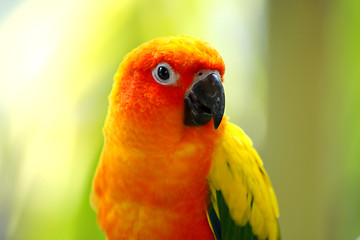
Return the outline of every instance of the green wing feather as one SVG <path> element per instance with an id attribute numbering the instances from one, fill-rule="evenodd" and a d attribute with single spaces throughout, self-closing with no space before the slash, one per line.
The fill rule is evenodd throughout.
<path id="1" fill-rule="evenodd" d="M 276 197 L 269 178 L 263 167 L 262 161 L 252 146 L 252 143 L 248 136 L 238 127 L 228 122 L 223 136 L 214 152 L 212 167 L 208 179 L 211 196 L 211 205 L 216 213 L 215 216 L 208 214 L 210 224 L 217 240 L 238 240 L 242 239 L 246 240 L 255 239 L 264 240 L 262 239 L 275 240 L 281 239 L 278 222 L 279 212 Z M 217 217 L 220 221 L 220 229 L 216 229 L 214 217 Z"/>

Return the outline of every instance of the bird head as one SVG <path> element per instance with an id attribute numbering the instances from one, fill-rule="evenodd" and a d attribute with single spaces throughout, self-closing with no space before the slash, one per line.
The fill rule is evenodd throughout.
<path id="1" fill-rule="evenodd" d="M 225 67 L 221 56 L 209 43 L 196 38 L 185 36 L 177 36 L 154 39 L 141 45 L 126 55 L 116 74 L 112 92 L 110 96 L 110 102 L 108 122 L 119 126 L 118 129 L 139 129 L 139 134 L 151 130 L 170 133 L 179 134 L 185 129 L 194 128 L 211 128 L 214 132 L 220 124 L 224 114 L 225 102 L 224 90 L 222 84 Z"/>

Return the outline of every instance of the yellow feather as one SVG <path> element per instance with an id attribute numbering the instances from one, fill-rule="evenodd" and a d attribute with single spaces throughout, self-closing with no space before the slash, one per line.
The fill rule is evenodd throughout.
<path id="1" fill-rule="evenodd" d="M 263 167 L 263 164 L 259 156 L 252 146 L 252 141 L 240 128 L 233 124 L 229 123 L 224 123 L 226 124 L 223 138 L 219 142 L 213 154 L 213 164 L 208 179 L 212 197 L 213 205 L 217 207 L 216 200 L 216 190 L 220 190 L 229 209 L 230 215 L 238 226 L 244 226 L 249 222 L 255 235 L 260 239 L 267 239 L 272 240 L 279 239 L 280 235 L 277 220 L 279 213 L 276 197 L 271 185 L 270 179 Z M 219 212 L 216 207 L 215 211 Z"/>

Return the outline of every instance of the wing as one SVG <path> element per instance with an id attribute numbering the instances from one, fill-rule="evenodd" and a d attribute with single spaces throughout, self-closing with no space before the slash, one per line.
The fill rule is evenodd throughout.
<path id="1" fill-rule="evenodd" d="M 252 143 L 248 136 L 238 127 L 230 123 L 227 123 L 223 138 L 219 143 L 215 150 L 213 157 L 213 164 L 208 179 L 211 196 L 211 203 L 208 210 L 208 219 L 217 240 L 263 239 L 274 240 L 281 239 L 278 222 L 277 220 L 279 213 L 276 197 L 269 178 L 263 167 L 262 161 L 252 146 Z"/>

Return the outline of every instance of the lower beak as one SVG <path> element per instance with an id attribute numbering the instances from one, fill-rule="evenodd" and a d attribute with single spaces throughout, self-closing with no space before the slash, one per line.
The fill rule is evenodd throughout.
<path id="1" fill-rule="evenodd" d="M 220 124 L 224 114 L 225 104 L 225 98 L 224 91 L 220 76 L 214 72 L 212 72 L 204 78 L 196 82 L 187 92 L 184 99 L 185 105 L 185 113 L 184 124 L 188 126 L 201 126 L 207 124 L 213 117 L 214 121 L 214 128 L 217 129 Z"/>

